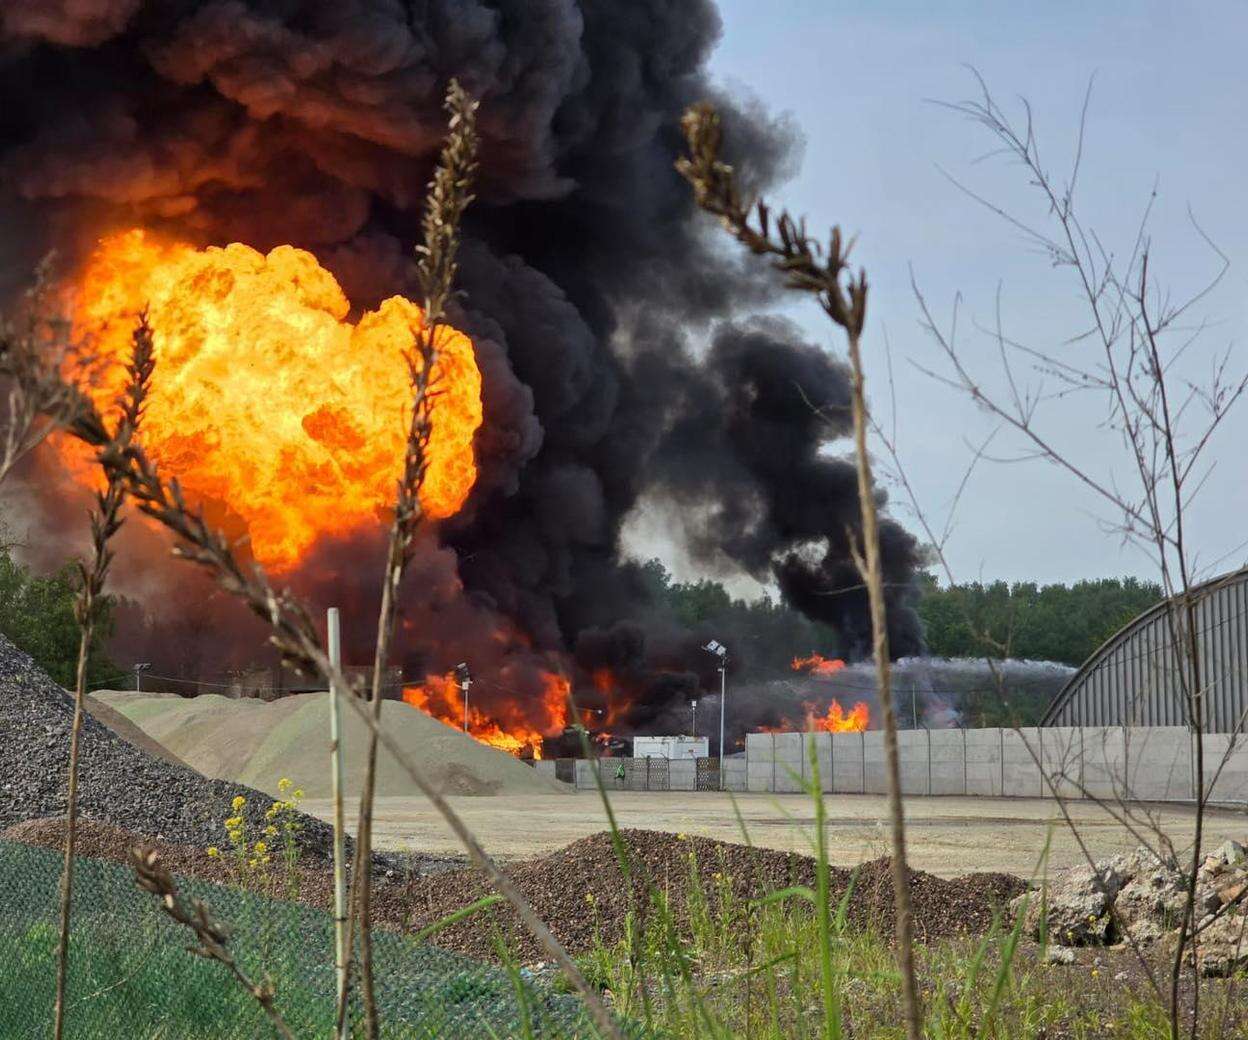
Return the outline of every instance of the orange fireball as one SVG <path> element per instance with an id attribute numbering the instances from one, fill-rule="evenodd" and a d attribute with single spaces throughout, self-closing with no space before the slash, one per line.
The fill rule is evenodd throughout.
<path id="1" fill-rule="evenodd" d="M 78 283 L 74 330 L 105 365 L 91 392 L 102 408 L 110 407 L 123 381 L 135 317 L 146 305 L 153 330 L 156 365 L 141 437 L 149 454 L 216 522 L 249 535 L 255 559 L 278 572 L 292 567 L 323 534 L 343 535 L 378 522 L 392 505 L 404 454 L 411 395 L 405 357 L 424 318 L 418 305 L 394 296 L 352 324 L 349 303 L 334 277 L 307 251 L 281 245 L 266 255 L 242 244 L 197 249 L 135 229 L 102 239 Z M 438 334 L 428 472 L 420 498 L 427 517 L 448 518 L 462 507 L 477 477 L 472 440 L 482 420 L 481 379 L 469 338 L 446 326 Z M 92 468 L 75 447 L 63 440 L 60 447 L 76 473 L 93 480 Z"/>

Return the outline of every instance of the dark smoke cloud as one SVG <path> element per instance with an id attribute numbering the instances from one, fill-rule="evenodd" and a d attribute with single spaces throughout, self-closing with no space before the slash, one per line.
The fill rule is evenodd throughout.
<path id="1" fill-rule="evenodd" d="M 708 681 L 694 635 L 652 612 L 639 569 L 618 559 L 620 525 L 643 492 L 653 492 L 700 519 L 685 532 L 701 558 L 730 561 L 770 581 L 809 616 L 829 621 L 862 653 L 866 614 L 844 543 L 858 506 L 852 468 L 825 453 L 824 444 L 847 430 L 845 372 L 780 322 L 714 325 L 769 302 L 773 282 L 755 263 L 721 246 L 673 169 L 683 107 L 709 95 L 721 105 L 740 172 L 753 188 L 776 183 L 796 160 L 797 135 L 751 102 L 722 96 L 707 79 L 704 62 L 721 29 L 710 0 L 234 0 L 9 0 L 0 19 L 0 211 L 13 217 L 0 268 L 0 292 L 13 290 L 41 254 L 55 246 L 69 268 L 103 231 L 142 223 L 206 245 L 240 239 L 264 250 L 284 241 L 312 249 L 336 273 L 358 307 L 411 288 L 411 253 L 422 195 L 443 131 L 441 96 L 451 75 L 481 98 L 482 178 L 466 227 L 458 323 L 473 335 L 485 381 L 485 423 L 476 441 L 481 477 L 465 512 L 426 538 L 405 601 L 411 668 L 443 668 L 469 650 L 498 657 L 574 649 L 585 667 L 623 639 L 644 714 Z M 372 536 L 322 546 L 290 581 L 313 598 L 354 606 L 351 615 L 368 619 L 380 552 Z M 904 592 L 914 570 L 914 543 L 899 527 L 885 525 L 885 558 L 894 597 L 895 652 L 913 650 L 919 635 Z M 136 526 L 126 546 L 136 590 L 151 607 L 173 591 L 162 543 Z M 80 503 L 46 469 L 27 476 L 41 492 L 47 545 L 69 545 L 81 527 Z M 224 664 L 237 633 L 204 606 L 199 637 Z M 348 633 L 348 647 L 367 645 L 367 620 Z M 685 339 L 714 333 L 704 357 Z"/>

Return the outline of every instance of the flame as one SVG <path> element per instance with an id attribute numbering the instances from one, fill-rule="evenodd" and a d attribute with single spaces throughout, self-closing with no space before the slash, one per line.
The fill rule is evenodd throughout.
<path id="1" fill-rule="evenodd" d="M 847 714 L 839 702 L 833 698 L 825 713 L 819 715 L 817 706 L 811 702 L 805 702 L 807 731 L 814 732 L 863 732 L 869 728 L 870 716 L 868 703 L 858 701 Z"/>
<path id="2" fill-rule="evenodd" d="M 98 405 L 108 409 L 122 386 L 135 316 L 146 305 L 154 333 L 156 365 L 142 433 L 146 450 L 214 520 L 248 534 L 255 559 L 278 572 L 291 568 L 324 533 L 345 534 L 377 522 L 391 507 L 404 456 L 411 394 L 405 356 L 424 320 L 419 306 L 394 296 L 353 324 L 347 317 L 351 306 L 334 278 L 309 252 L 281 245 L 266 255 L 239 243 L 200 250 L 136 229 L 104 238 L 85 267 L 75 305 L 75 331 L 105 365 L 91 392 Z M 427 517 L 443 519 L 460 510 L 477 477 L 472 442 L 482 419 L 481 378 L 469 338 L 445 326 L 438 333 L 428 471 L 419 497 Z M 83 480 L 98 480 L 88 459 L 65 439 L 59 448 Z"/>
<path id="3" fill-rule="evenodd" d="M 867 702 L 857 701 L 847 713 L 835 697 L 824 710 L 814 701 L 802 702 L 805 713 L 804 725 L 784 716 L 777 725 L 760 725 L 756 727 L 756 732 L 793 732 L 803 730 L 807 732 L 864 732 L 870 728 L 870 710 Z"/>
<path id="4" fill-rule="evenodd" d="M 566 728 L 570 682 L 562 674 L 542 672 L 541 712 L 546 716 L 540 728 L 518 716 L 528 704 L 511 702 L 506 707 L 508 718 L 492 717 L 474 705 L 470 695 L 467 716 L 467 733 L 480 742 L 518 756 L 530 749 L 533 758 L 541 760 L 544 737 L 560 733 Z M 463 691 L 453 676 L 428 675 L 422 684 L 406 686 L 403 691 L 403 701 L 453 728 L 463 729 L 465 722 Z"/>
<path id="5" fill-rule="evenodd" d="M 804 672 L 809 675 L 821 678 L 830 677 L 845 667 L 845 661 L 838 659 L 829 659 L 813 651 L 810 656 L 803 658 L 796 657 L 792 659 L 791 666 L 793 671 Z"/>

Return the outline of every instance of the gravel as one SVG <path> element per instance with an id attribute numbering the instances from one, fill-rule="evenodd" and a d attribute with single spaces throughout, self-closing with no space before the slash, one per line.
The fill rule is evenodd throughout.
<path id="1" fill-rule="evenodd" d="M 273 799 L 241 784 L 209 779 L 187 768 L 177 766 L 127 742 L 89 715 L 84 715 L 80 746 L 79 808 L 81 816 L 150 837 L 199 848 L 223 844 L 222 820 L 231 814 L 231 799 L 240 794 L 248 800 L 244 813 L 254 834 L 265 826 L 264 812 Z M 0 634 L 0 830 L 23 821 L 66 813 L 66 778 L 73 698 L 9 641 Z M 324 861 L 332 854 L 332 831 L 328 825 L 303 813 L 299 840 L 306 856 Z"/>
<path id="2" fill-rule="evenodd" d="M 649 883 L 664 891 L 678 921 L 687 918 L 690 894 L 695 883 L 713 902 L 718 885 L 728 884 L 739 899 L 751 898 L 795 884 L 814 885 L 815 860 L 801 855 L 655 831 L 623 830 L 634 875 L 635 905 L 643 905 Z M 628 886 L 620 870 L 609 832 L 582 839 L 548 856 L 511 864 L 504 868 L 551 930 L 575 954 L 593 945 L 595 929 L 606 944 L 622 937 L 626 911 L 630 904 Z M 996 911 L 1027 887 L 1023 879 L 1003 874 L 974 874 L 951 880 L 911 871 L 916 937 L 923 942 L 956 935 L 980 935 L 990 928 Z M 379 913 L 419 929 L 488 893 L 477 872 L 465 869 L 420 877 L 378 901 Z M 852 871 L 833 867 L 830 872 L 832 899 L 837 901 L 855 879 L 846 915 L 852 924 L 892 930 L 893 902 L 889 861 L 881 858 Z M 477 956 L 492 956 L 492 931 L 480 917 L 493 918 L 521 959 L 544 955 L 508 908 L 500 906 L 436 933 L 435 944 Z M 690 865 L 691 853 L 696 863 L 696 883 Z"/>
<path id="3" fill-rule="evenodd" d="M 595 927 L 605 944 L 622 938 L 628 896 L 609 833 L 604 832 L 576 842 L 552 854 L 503 867 L 555 935 L 575 955 L 593 947 Z M 622 831 L 640 894 L 644 877 L 666 893 L 678 921 L 687 919 L 691 886 L 690 853 L 697 859 L 697 884 L 710 896 L 725 879 L 742 900 L 795 884 L 814 884 L 814 860 L 800 855 L 660 832 L 629 830 Z M 440 920 L 485 895 L 488 889 L 475 869 L 411 858 L 399 869 L 374 870 L 374 922 L 381 927 L 415 930 Z M 1027 886 L 1021 879 L 1002 874 L 974 874 L 951 880 L 912 871 L 916 934 L 920 941 L 984 933 L 991 925 L 995 911 Z M 507 906 L 498 905 L 439 931 L 431 941 L 436 945 L 484 959 L 497 958 L 492 924 L 497 924 L 514 956 L 537 962 L 547 957 Z M 893 907 L 889 863 L 883 858 L 858 867 L 847 915 L 853 925 L 891 929 Z M 174 875 L 231 883 L 236 880 L 229 860 L 208 858 L 202 850 L 165 841 L 154 843 Z M 80 854 L 125 863 L 127 850 L 142 838 L 114 827 L 85 823 L 76 842 Z M 299 865 L 298 900 L 328 910 L 332 896 L 332 876 L 326 863 L 306 858 Z M 55 849 L 64 846 L 64 819 L 28 821 L 0 833 L 0 838 Z M 834 867 L 830 873 L 833 900 L 840 900 L 855 872 Z"/>

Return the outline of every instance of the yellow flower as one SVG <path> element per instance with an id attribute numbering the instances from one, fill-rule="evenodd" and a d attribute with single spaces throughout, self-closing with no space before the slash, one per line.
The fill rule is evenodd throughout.
<path id="1" fill-rule="evenodd" d="M 219 849 L 215 846 L 209 846 L 206 851 L 209 857 L 215 858 L 219 856 Z"/>
<path id="2" fill-rule="evenodd" d="M 269 808 L 266 813 L 266 818 L 272 819 L 279 814 L 282 808 L 282 803 L 274 802 Z"/>
<path id="3" fill-rule="evenodd" d="M 296 788 L 291 797 L 296 801 L 304 797 L 304 791 L 300 788 Z M 293 800 L 291 803 L 291 808 L 296 808 Z"/>
<path id="4" fill-rule="evenodd" d="M 682 841 L 686 840 L 687 837 L 685 833 L 678 833 L 676 836 L 677 840 Z"/>
<path id="5" fill-rule="evenodd" d="M 275 826 L 270 825 L 265 828 L 264 833 L 270 837 L 275 836 L 279 833 Z"/>
<path id="6" fill-rule="evenodd" d="M 228 818 L 224 822 L 224 826 L 228 829 L 234 829 L 239 827 L 243 822 L 242 817 L 238 816 Z"/>
<path id="7" fill-rule="evenodd" d="M 265 852 L 267 847 L 265 842 L 259 841 L 254 844 L 253 849 L 256 854 L 261 855 Z"/>
<path id="8" fill-rule="evenodd" d="M 291 786 L 292 782 L 289 778 L 284 777 L 279 779 L 278 784 L 279 793 L 280 792 L 284 793 Z"/>
<path id="9" fill-rule="evenodd" d="M 232 807 L 237 813 L 246 804 L 246 800 L 244 796 L 238 795 L 232 799 Z"/>

